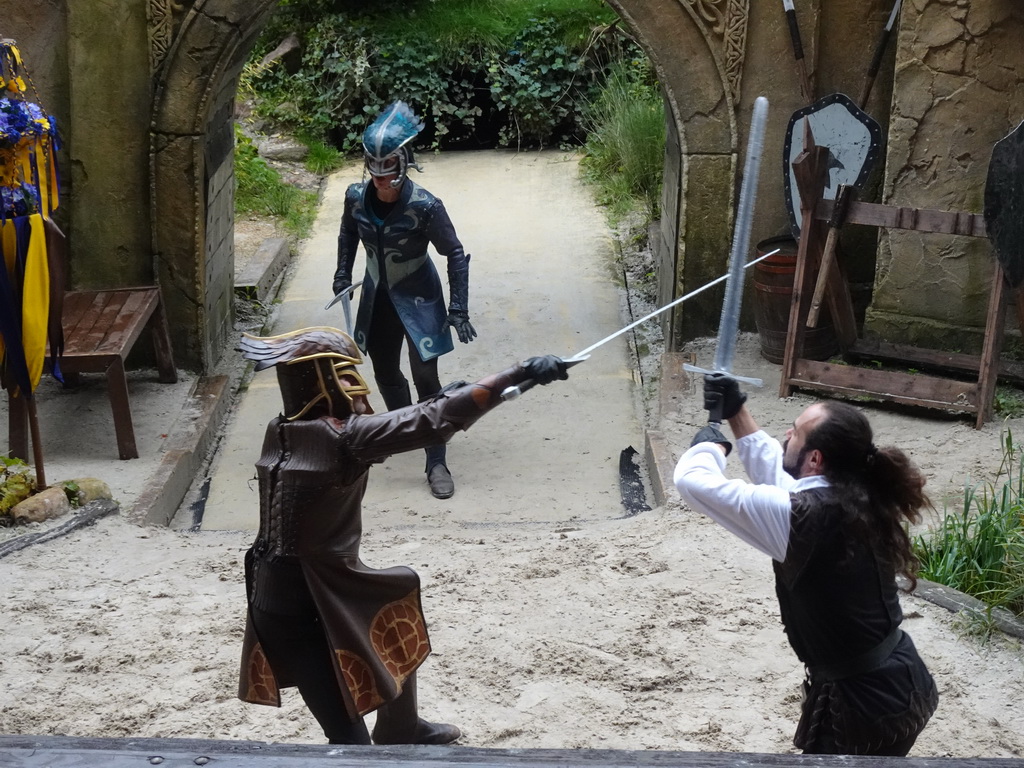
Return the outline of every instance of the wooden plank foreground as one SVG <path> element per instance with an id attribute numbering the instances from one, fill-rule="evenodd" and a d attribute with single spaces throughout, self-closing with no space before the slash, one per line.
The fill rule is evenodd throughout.
<path id="1" fill-rule="evenodd" d="M 106 768 L 141 768 L 156 765 L 166 768 L 190 768 L 207 765 L 219 768 L 299 768 L 303 766 L 345 768 L 368 766 L 375 768 L 435 768 L 439 766 L 459 766 L 463 768 L 521 768 L 526 766 L 600 768 L 622 767 L 675 766 L 682 768 L 779 768 L 818 766 L 824 768 L 852 767 L 959 768 L 1022 768 L 1024 760 L 1000 758 L 894 758 L 776 754 L 562 749 L 487 749 L 481 748 L 405 746 L 381 747 L 283 744 L 239 741 L 214 741 L 175 739 L 101 739 L 62 737 L 0 736 L 0 767 L 9 768 L 80 768 L 99 766 Z"/>

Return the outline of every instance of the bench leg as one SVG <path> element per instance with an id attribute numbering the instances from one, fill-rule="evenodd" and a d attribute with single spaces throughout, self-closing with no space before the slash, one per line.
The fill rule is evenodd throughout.
<path id="1" fill-rule="evenodd" d="M 14 397 L 8 392 L 8 414 L 9 450 L 10 456 L 28 462 L 28 427 L 26 402 L 24 396 Z"/>
<path id="2" fill-rule="evenodd" d="M 107 382 L 109 399 L 111 404 L 120 460 L 139 458 L 135 438 L 123 359 L 119 358 L 107 369 Z"/>
<path id="3" fill-rule="evenodd" d="M 162 383 L 177 383 L 177 372 L 174 364 L 168 324 L 161 299 L 157 304 L 149 323 L 151 331 L 158 372 L 158 380 Z"/>

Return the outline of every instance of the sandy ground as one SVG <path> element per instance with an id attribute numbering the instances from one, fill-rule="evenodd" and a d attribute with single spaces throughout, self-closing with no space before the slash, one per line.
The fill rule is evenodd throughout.
<path id="1" fill-rule="evenodd" d="M 671 498 L 667 504 L 628 518 L 614 497 L 591 515 L 523 520 L 514 493 L 493 498 L 495 511 L 518 511 L 508 523 L 499 516 L 488 526 L 367 516 L 362 556 L 370 566 L 411 565 L 420 573 L 434 653 L 420 671 L 421 714 L 460 725 L 465 746 L 791 752 L 802 673 L 779 625 L 769 560 Z M 281 710 L 243 704 L 234 697 L 245 600 L 241 562 L 252 533 L 139 528 L 115 517 L 46 544 L 33 546 L 0 560 L 0 733 L 122 737 L 179 737 L 323 743 L 323 736 L 294 691 L 287 692 Z M 1017 639 L 998 634 L 986 642 L 969 632 L 967 623 L 927 601 L 911 596 L 903 599 L 907 628 L 938 680 L 940 708 L 911 754 L 919 756 L 1019 757 L 1024 753 L 1024 653 Z M 937 506 L 947 497 L 955 504 L 965 479 L 988 480 L 1000 462 L 1000 438 L 1007 427 L 1024 434 L 1020 420 L 974 430 L 968 420 L 869 408 L 879 444 L 898 443 L 926 470 Z M 742 337 L 734 370 L 766 379 L 765 388 L 750 391 L 751 408 L 766 429 L 779 436 L 810 398 L 801 394 L 784 401 L 777 397 L 778 368 L 760 358 L 756 336 Z M 638 409 L 638 417 L 664 435 L 674 456 L 681 452 L 705 417 L 699 401 L 684 384 L 659 408 Z M 571 473 L 581 457 L 539 438 L 528 477 Z M 691 345 L 697 364 L 710 362 L 711 345 Z"/>

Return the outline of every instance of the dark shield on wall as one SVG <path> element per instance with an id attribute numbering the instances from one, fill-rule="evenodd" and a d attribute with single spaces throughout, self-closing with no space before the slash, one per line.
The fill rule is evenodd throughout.
<path id="1" fill-rule="evenodd" d="M 985 187 L 984 216 L 988 235 L 993 245 L 996 257 L 1003 269 L 1011 286 L 1018 287 L 1024 279 L 1024 123 L 1021 123 L 1015 130 L 994 145 Z"/>

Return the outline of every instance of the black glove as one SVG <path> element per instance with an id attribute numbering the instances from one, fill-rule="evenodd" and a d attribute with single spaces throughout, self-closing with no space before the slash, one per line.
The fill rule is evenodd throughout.
<path id="1" fill-rule="evenodd" d="M 700 443 L 709 442 L 724 445 L 726 450 L 726 456 L 728 456 L 732 449 L 732 444 L 723 434 L 720 430 L 713 426 L 707 425 L 699 430 L 691 443 L 691 447 Z"/>
<path id="2" fill-rule="evenodd" d="M 448 315 L 447 320 L 448 325 L 455 329 L 461 343 L 468 343 L 478 335 L 469 320 L 468 312 L 461 310 L 451 310 Z"/>
<path id="3" fill-rule="evenodd" d="M 566 380 L 568 376 L 566 363 L 560 358 L 554 355 L 546 355 L 528 358 L 523 364 L 528 376 L 539 384 L 545 385 L 557 380 Z"/>
<path id="4" fill-rule="evenodd" d="M 336 273 L 332 286 L 333 295 L 336 296 L 347 288 L 351 286 L 352 282 L 350 277 L 337 274 Z"/>
<path id="5" fill-rule="evenodd" d="M 713 414 L 719 406 L 722 418 L 727 420 L 734 417 L 741 409 L 747 399 L 747 395 L 740 390 L 737 380 L 723 373 L 705 374 L 704 381 L 704 408 Z"/>

